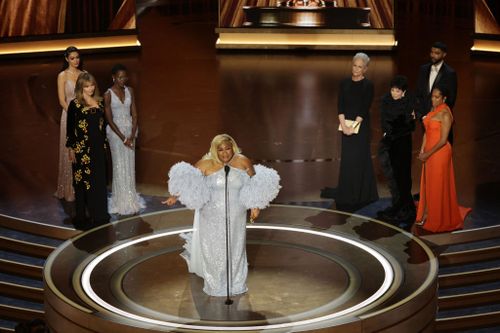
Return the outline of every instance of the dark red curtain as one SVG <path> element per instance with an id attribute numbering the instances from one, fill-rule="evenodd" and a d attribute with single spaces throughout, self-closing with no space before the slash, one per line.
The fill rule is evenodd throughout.
<path id="1" fill-rule="evenodd" d="M 0 37 L 8 37 L 27 36 L 53 34 L 64 32 L 64 23 L 67 0 L 0 0 Z"/>
<path id="2" fill-rule="evenodd" d="M 115 16 L 109 27 L 109 30 L 128 29 L 136 29 L 136 7 L 135 0 L 124 0 L 121 6 Z"/>
<path id="3" fill-rule="evenodd" d="M 108 31 L 112 22 L 121 6 L 124 0 L 109 0 L 105 1 L 99 0 L 69 0 L 67 7 L 65 32 L 73 34 L 76 33 L 92 33 Z"/>

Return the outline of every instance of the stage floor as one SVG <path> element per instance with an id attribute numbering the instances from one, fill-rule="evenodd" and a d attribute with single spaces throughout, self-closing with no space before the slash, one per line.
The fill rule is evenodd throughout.
<path id="1" fill-rule="evenodd" d="M 71 328 L 72 332 L 83 332 L 85 327 L 96 332 L 108 332 L 112 329 L 136 327 L 137 331 L 201 330 L 218 331 L 228 330 L 247 331 L 259 330 L 286 331 L 315 330 L 325 328 L 354 332 L 371 327 L 369 332 L 388 327 L 401 329 L 414 325 L 415 317 L 420 317 L 419 328 L 425 330 L 432 326 L 436 310 L 437 261 L 428 247 L 416 237 L 379 221 L 331 210 L 297 206 L 275 205 L 263 211 L 258 223 L 247 225 L 247 246 L 249 269 L 247 293 L 232 297 L 234 303 L 229 306 L 225 304 L 226 297 L 210 297 L 203 292 L 203 279 L 187 272 L 187 266 L 181 256 L 183 241 L 178 234 L 191 231 L 193 215 L 191 211 L 184 209 L 175 209 L 127 219 L 84 233 L 60 246 L 47 260 L 44 273 L 46 310 L 47 321 L 56 332 Z"/>

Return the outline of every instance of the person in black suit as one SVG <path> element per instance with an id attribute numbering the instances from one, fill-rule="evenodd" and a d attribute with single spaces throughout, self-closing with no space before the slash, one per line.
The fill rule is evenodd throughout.
<path id="1" fill-rule="evenodd" d="M 416 118 L 422 120 L 432 108 L 431 97 L 431 92 L 434 87 L 440 87 L 445 89 L 450 93 L 446 102 L 450 109 L 453 110 L 455 104 L 457 93 L 457 75 L 454 69 L 443 61 L 447 54 L 447 45 L 441 42 L 436 42 L 431 46 L 430 57 L 431 62 L 430 62 L 421 66 L 419 70 L 416 91 L 417 104 L 416 113 Z M 447 140 L 452 144 L 453 142 L 453 134 L 451 129 Z"/>
<path id="2" fill-rule="evenodd" d="M 415 220 L 416 214 L 416 209 L 411 192 L 412 181 L 411 174 L 412 146 L 412 133 L 415 129 L 414 110 L 414 97 L 407 91 L 408 83 L 406 76 L 398 75 L 391 80 L 390 87 L 390 92 L 385 94 L 381 99 L 380 109 L 383 137 L 380 142 L 378 154 L 379 161 L 383 172 L 388 182 L 389 187 L 392 199 L 392 205 L 381 211 L 377 212 L 377 217 L 387 222 L 398 225 L 402 228 L 410 228 Z"/>

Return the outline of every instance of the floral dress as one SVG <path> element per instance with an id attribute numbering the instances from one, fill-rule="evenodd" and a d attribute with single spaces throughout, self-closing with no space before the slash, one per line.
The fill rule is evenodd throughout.
<path id="1" fill-rule="evenodd" d="M 68 107 L 67 130 L 67 139 L 66 146 L 73 149 L 75 154 L 76 160 L 73 164 L 73 183 L 75 190 L 77 219 L 81 220 L 85 220 L 85 208 L 87 208 L 90 216 L 94 224 L 101 224 L 106 222 L 110 219 L 107 210 L 106 168 L 107 166 L 106 156 L 107 144 L 105 128 L 104 109 L 101 100 L 96 107 L 92 108 L 82 105 L 77 99 L 73 99 Z"/>

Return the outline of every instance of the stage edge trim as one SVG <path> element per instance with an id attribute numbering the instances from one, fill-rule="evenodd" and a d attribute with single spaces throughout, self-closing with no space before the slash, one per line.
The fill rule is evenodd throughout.
<path id="1" fill-rule="evenodd" d="M 150 235 L 132 240 L 111 248 L 94 258 L 84 270 L 81 279 L 82 287 L 89 298 L 104 309 L 120 316 L 150 324 L 176 328 L 213 331 L 238 331 L 261 330 L 278 329 L 294 327 L 298 325 L 306 325 L 315 324 L 326 320 L 335 319 L 354 312 L 374 302 L 388 291 L 392 284 L 394 279 L 394 271 L 389 261 L 381 254 L 367 245 L 352 239 L 329 233 L 320 231 L 286 226 L 272 226 L 250 225 L 246 228 L 255 229 L 282 230 L 286 231 L 307 233 L 329 238 L 348 243 L 361 249 L 368 253 L 377 259 L 382 266 L 385 273 L 384 280 L 380 288 L 373 294 L 363 301 L 351 307 L 335 313 L 311 319 L 287 323 L 270 325 L 233 327 L 215 326 L 189 325 L 152 319 L 137 315 L 118 308 L 108 303 L 98 296 L 91 286 L 90 282 L 91 274 L 96 266 L 110 255 L 127 247 L 138 243 L 162 237 L 175 235 L 187 232 L 191 232 L 193 228 L 187 228 Z"/>

